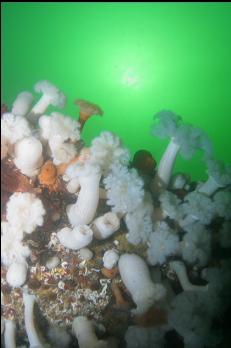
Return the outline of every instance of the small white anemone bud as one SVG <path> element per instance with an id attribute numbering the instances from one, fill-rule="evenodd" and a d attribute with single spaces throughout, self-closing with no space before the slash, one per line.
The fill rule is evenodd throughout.
<path id="1" fill-rule="evenodd" d="M 6 276 L 6 279 L 9 285 L 13 287 L 18 287 L 22 286 L 25 282 L 27 277 L 27 274 L 28 266 L 26 262 L 20 262 L 16 263 L 17 262 L 13 263 L 9 266 Z"/>
<path id="2" fill-rule="evenodd" d="M 51 258 L 50 256 L 46 262 L 46 267 L 50 270 L 58 266 L 60 262 L 60 259 L 56 256 L 52 256 Z"/>
<path id="3" fill-rule="evenodd" d="M 208 289 L 208 285 L 195 285 L 191 284 L 189 280 L 186 272 L 186 268 L 183 262 L 181 261 L 171 261 L 169 264 L 171 268 L 176 274 L 178 278 L 182 288 L 185 291 L 207 291 Z"/>
<path id="4" fill-rule="evenodd" d="M 14 115 L 21 116 L 26 116 L 29 112 L 32 105 L 33 99 L 34 99 L 33 95 L 29 92 L 24 91 L 24 92 L 19 93 L 17 97 L 13 103 L 12 112 Z"/>
<path id="5" fill-rule="evenodd" d="M 125 286 L 131 294 L 133 300 L 138 307 L 131 312 L 136 315 L 141 315 L 147 312 L 150 307 L 156 302 L 162 299 L 166 294 L 166 290 L 164 286 L 158 283 L 153 283 L 150 276 L 149 270 L 147 265 L 142 258 L 137 255 L 133 254 L 123 254 L 120 258 L 118 263 L 120 275 Z"/>
<path id="6" fill-rule="evenodd" d="M 103 260 L 104 267 L 108 269 L 112 269 L 117 263 L 119 259 L 119 257 L 118 253 L 115 249 L 112 249 L 108 250 L 104 253 Z"/>
<path id="7" fill-rule="evenodd" d="M 25 137 L 27 137 L 31 136 L 32 132 L 30 126 L 28 122 L 24 117 L 20 116 L 15 116 L 14 114 L 10 113 L 5 113 L 2 115 L 1 122 L 1 138 L 4 137 L 7 141 L 8 143 L 12 145 L 21 140 Z"/>
<path id="8" fill-rule="evenodd" d="M 22 232 L 31 233 L 35 230 L 37 226 L 42 226 L 44 221 L 45 210 L 41 200 L 37 198 L 35 194 L 26 192 L 20 193 L 22 192 L 15 192 L 10 198 L 7 204 L 7 212 L 6 217 L 12 227 L 13 225 L 14 227 L 12 231 L 14 233 L 16 228 L 18 231 L 17 235 L 20 235 L 20 239 L 22 239 Z M 25 255 L 25 253 L 22 254 Z"/>
<path id="9" fill-rule="evenodd" d="M 77 337 L 79 348 L 107 348 L 108 346 L 107 342 L 102 340 L 98 340 L 97 335 L 96 337 L 94 326 L 91 320 L 90 321 L 87 317 L 81 316 L 79 316 L 74 319 L 72 326 L 72 329 L 76 337 Z"/>
<path id="10" fill-rule="evenodd" d="M 30 177 L 32 177 L 38 174 L 40 168 L 43 162 L 43 158 L 42 154 L 43 148 L 41 142 L 36 138 L 32 136 L 24 138 L 15 144 L 15 156 L 14 163 L 16 166 L 21 172 L 21 173 L 26 175 Z"/>
<path id="11" fill-rule="evenodd" d="M 82 248 L 90 244 L 93 238 L 93 232 L 89 226 L 85 225 L 80 225 L 78 226 L 73 228 L 73 229 L 66 227 L 57 232 L 57 236 L 61 244 L 67 248 L 74 250 L 77 250 Z"/>
<path id="12" fill-rule="evenodd" d="M 109 212 L 99 217 L 94 220 L 92 224 L 92 228 L 94 235 L 95 239 L 101 240 L 105 239 L 109 237 L 120 228 L 120 220 L 116 213 L 110 212 Z"/>
<path id="13" fill-rule="evenodd" d="M 93 253 L 90 249 L 86 248 L 82 248 L 78 251 L 78 255 L 81 260 L 83 260 L 88 261 L 88 260 L 92 259 L 93 255 Z"/>

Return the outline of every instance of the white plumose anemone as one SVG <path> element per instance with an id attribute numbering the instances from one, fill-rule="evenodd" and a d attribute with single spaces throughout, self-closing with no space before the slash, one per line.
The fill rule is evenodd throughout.
<path id="1" fill-rule="evenodd" d="M 11 144 L 13 144 L 22 139 L 25 137 L 30 136 L 32 132 L 29 125 L 28 121 L 23 117 L 14 115 L 15 114 L 10 113 L 6 113 L 2 115 L 1 126 L 1 135 L 8 139 Z"/>
<path id="2" fill-rule="evenodd" d="M 153 265 L 160 264 L 160 265 L 166 262 L 168 256 L 174 255 L 178 253 L 179 251 L 179 237 L 165 222 L 161 222 L 157 224 L 155 231 L 151 234 L 149 242 L 148 255 L 148 261 Z"/>
<path id="3" fill-rule="evenodd" d="M 20 239 L 17 239 L 17 234 L 13 233 L 6 233 L 1 235 L 1 259 L 3 264 L 7 266 L 8 266 L 14 262 L 23 262 L 26 258 L 30 256 L 30 250 L 28 246 L 23 244 Z"/>
<path id="4" fill-rule="evenodd" d="M 110 132 L 102 132 L 99 137 L 97 137 L 93 140 L 90 148 L 91 154 L 91 162 L 99 166 L 104 176 L 108 174 L 112 165 L 119 164 L 119 163 L 127 165 L 130 157 L 129 151 L 122 145 L 121 140 L 117 136 Z"/>
<path id="5" fill-rule="evenodd" d="M 50 116 L 46 115 L 44 115 L 39 118 L 39 122 L 41 137 L 46 140 L 48 140 L 54 137 L 59 137 L 60 141 L 63 142 L 69 140 L 74 141 L 78 141 L 80 138 L 80 125 L 78 121 L 74 120 L 67 116 L 57 112 L 53 112 Z"/>
<path id="6" fill-rule="evenodd" d="M 35 91 L 39 93 L 42 93 L 42 96 L 38 101 L 33 107 L 31 111 L 31 118 L 36 119 L 35 115 L 40 115 L 44 113 L 50 104 L 57 107 L 62 108 L 64 107 L 66 102 L 66 98 L 64 94 L 55 86 L 53 84 L 46 80 L 42 80 L 37 82 L 34 87 Z"/>
<path id="7" fill-rule="evenodd" d="M 143 182 L 134 168 L 130 170 L 126 167 L 121 165 L 113 165 L 110 173 L 104 180 L 105 188 L 107 191 L 107 204 L 112 206 L 112 211 L 117 212 L 125 213 L 132 212 L 137 208 L 142 201 L 144 197 Z"/>
<path id="8" fill-rule="evenodd" d="M 17 192 L 12 195 L 9 200 L 7 204 L 7 212 L 6 217 L 10 224 L 19 230 L 28 233 L 32 233 L 37 226 L 42 226 L 44 220 L 43 217 L 45 214 L 45 210 L 42 203 L 40 199 L 36 197 L 36 195 L 32 193 L 21 193 Z"/>

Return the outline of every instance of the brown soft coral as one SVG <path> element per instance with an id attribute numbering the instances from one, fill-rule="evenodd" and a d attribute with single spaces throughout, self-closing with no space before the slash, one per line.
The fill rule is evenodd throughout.
<path id="1" fill-rule="evenodd" d="M 45 162 L 40 171 L 40 174 L 38 175 L 38 179 L 41 186 L 47 187 L 49 190 L 50 191 L 60 191 L 61 189 L 61 185 L 60 181 L 58 177 L 58 173 L 57 168 L 53 163 L 53 162 L 49 160 Z"/>
<path id="2" fill-rule="evenodd" d="M 6 207 L 6 205 L 11 194 L 17 192 L 32 192 L 36 193 L 40 190 L 36 188 L 35 189 L 33 182 L 27 177 L 20 172 L 14 165 L 12 161 L 8 159 L 5 159 L 1 161 L 1 210 L 2 218 L 4 218 L 5 211 Z"/>

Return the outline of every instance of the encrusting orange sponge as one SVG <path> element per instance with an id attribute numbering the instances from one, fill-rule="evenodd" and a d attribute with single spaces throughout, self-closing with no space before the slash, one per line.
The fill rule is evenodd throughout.
<path id="1" fill-rule="evenodd" d="M 38 176 L 39 183 L 43 186 L 47 186 L 50 191 L 56 191 L 60 189 L 60 181 L 58 177 L 58 173 L 57 168 L 53 163 L 53 162 L 49 160 L 44 163 L 44 164 L 41 168 L 40 174 Z"/>

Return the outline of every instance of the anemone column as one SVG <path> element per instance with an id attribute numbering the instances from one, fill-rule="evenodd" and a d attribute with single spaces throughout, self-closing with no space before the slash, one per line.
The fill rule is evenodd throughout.
<path id="1" fill-rule="evenodd" d="M 157 173 L 155 177 L 152 185 L 152 189 L 153 193 L 160 193 L 161 189 L 163 189 L 167 187 L 169 183 L 177 155 L 180 149 L 180 146 L 175 143 L 173 138 L 172 138 L 165 151 L 163 155 L 159 164 Z"/>

